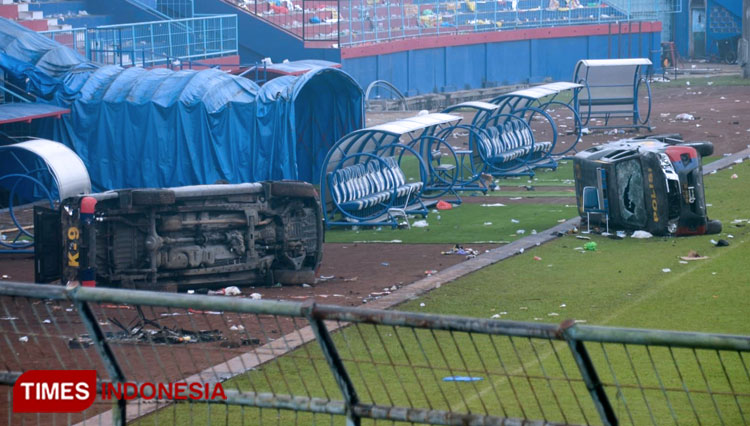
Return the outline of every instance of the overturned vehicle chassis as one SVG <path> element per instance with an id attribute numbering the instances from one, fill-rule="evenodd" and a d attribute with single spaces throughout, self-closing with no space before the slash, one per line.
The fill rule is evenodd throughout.
<path id="1" fill-rule="evenodd" d="M 230 185 L 208 185 L 158 189 L 119 190 L 67 198 L 58 209 L 35 207 L 34 217 L 36 233 L 35 270 L 37 282 L 80 281 L 85 285 L 98 285 L 159 290 L 179 290 L 244 285 L 297 284 L 313 281 L 322 256 L 323 230 L 318 195 L 310 184 L 299 182 L 264 182 Z"/>

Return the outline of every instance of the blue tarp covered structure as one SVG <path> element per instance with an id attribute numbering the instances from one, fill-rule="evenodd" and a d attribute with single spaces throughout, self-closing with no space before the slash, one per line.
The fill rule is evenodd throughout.
<path id="1" fill-rule="evenodd" d="M 98 67 L 81 59 L 72 51 L 58 55 L 44 54 L 40 51 L 64 52 L 65 47 L 49 46 L 56 43 L 11 22 L 0 21 L 0 67 L 13 78 L 44 81 L 44 98 L 61 106 L 70 108 L 71 113 L 60 120 L 40 119 L 37 136 L 62 142 L 74 149 L 86 164 L 95 190 L 131 187 L 161 187 L 213 183 L 221 179 L 234 183 L 264 180 L 296 179 L 316 182 L 322 162 L 329 148 L 342 136 L 362 127 L 364 119 L 362 90 L 348 74 L 336 68 L 320 68 L 298 77 L 283 77 L 273 80 L 261 88 L 250 80 L 213 69 L 174 71 L 163 69 L 122 68 L 117 66 Z M 2 47 L 18 44 L 21 38 L 27 52 Z M 30 84 L 28 90 L 41 94 L 41 85 Z M 44 58 L 43 62 L 32 60 L 37 57 Z"/>

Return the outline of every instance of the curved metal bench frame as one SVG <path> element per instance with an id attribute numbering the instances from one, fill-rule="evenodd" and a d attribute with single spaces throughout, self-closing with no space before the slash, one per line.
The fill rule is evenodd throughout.
<path id="1" fill-rule="evenodd" d="M 637 130 L 643 127 L 651 132 L 650 119 L 652 108 L 652 92 L 648 77 L 652 70 L 652 62 L 646 58 L 634 58 L 630 59 L 582 60 L 577 63 L 574 74 L 574 80 L 584 86 L 586 96 L 582 100 L 579 92 L 575 93 L 573 104 L 582 118 L 582 125 L 594 129 L 600 129 L 631 128 Z M 591 70 L 605 67 L 628 67 L 633 69 L 627 74 L 632 76 L 628 80 L 614 81 L 605 85 L 598 83 L 594 86 L 589 81 Z M 596 98 L 592 93 L 592 87 L 598 89 L 606 88 L 627 87 L 632 86 L 632 98 Z M 641 109 L 639 103 L 639 94 L 644 86 L 648 96 L 647 107 L 645 113 Z M 624 123 L 617 125 L 610 125 L 610 118 L 631 119 L 631 124 Z M 591 126 L 591 118 L 604 118 L 604 125 Z M 615 108 L 611 110 L 596 110 L 595 107 L 608 107 Z M 633 105 L 627 109 L 623 108 L 615 109 L 617 105 Z M 610 72 L 610 76 L 616 75 Z"/>
<path id="2" fill-rule="evenodd" d="M 485 133 L 485 137 L 491 138 L 488 128 L 493 127 L 498 128 L 501 133 L 507 131 L 506 126 L 509 124 L 522 126 L 528 131 L 531 136 L 531 144 L 529 147 L 529 152 L 524 156 L 512 160 L 499 162 L 488 156 L 486 152 L 482 149 L 477 149 L 484 164 L 484 168 L 483 172 L 498 177 L 534 176 L 534 167 L 535 163 L 534 154 L 534 148 L 535 142 L 532 130 L 527 121 L 515 114 L 501 113 L 497 112 L 487 118 L 482 129 Z M 548 158 L 549 154 L 545 154 L 544 158 Z"/>
<path id="3" fill-rule="evenodd" d="M 576 152 L 578 143 L 582 140 L 583 132 L 583 127 L 581 118 L 573 103 L 578 93 L 584 86 L 578 83 L 562 82 L 557 82 L 530 87 L 501 95 L 491 100 L 491 103 L 498 105 L 498 112 L 517 115 L 521 113 L 522 118 L 527 111 L 535 111 L 526 119 L 529 125 L 536 114 L 542 115 L 548 122 L 552 133 L 553 147 L 550 157 L 563 157 L 572 152 Z M 574 124 L 573 132 L 575 139 L 572 144 L 562 149 L 555 150 L 556 147 L 562 147 L 558 144 L 559 136 L 557 123 L 547 111 L 552 106 L 567 108 L 573 116 Z M 561 93 L 572 91 L 571 100 L 567 103 L 557 100 Z M 548 165 L 536 166 L 556 168 L 556 164 L 548 163 Z"/>
<path id="4" fill-rule="evenodd" d="M 409 205 L 402 209 L 405 213 L 427 215 L 428 210 L 421 199 L 424 192 L 430 185 L 434 171 L 425 163 L 424 150 L 428 150 L 435 140 L 435 135 L 443 128 L 460 121 L 460 117 L 447 114 L 428 114 L 387 123 L 353 132 L 340 139 L 326 155 L 321 173 L 321 202 L 327 227 L 337 225 L 341 226 L 364 225 L 398 225 L 388 211 L 381 212 L 389 219 L 385 221 L 368 216 L 348 215 L 349 221 L 342 221 L 335 218 L 342 209 L 337 205 L 330 193 L 331 189 L 329 178 L 333 171 L 362 162 L 362 157 L 374 161 L 371 156 L 381 157 L 392 156 L 397 157 L 400 168 L 405 155 L 414 156 L 418 161 L 423 188 L 409 200 Z M 390 206 L 390 210 L 401 206 Z"/>
<path id="5" fill-rule="evenodd" d="M 21 190 L 18 185 L 24 181 L 31 183 L 31 192 L 19 195 L 28 200 L 46 200 L 53 209 L 55 203 L 75 195 L 91 192 L 91 185 L 89 176 L 85 166 L 79 157 L 71 149 L 60 143 L 43 139 L 31 139 L 26 141 L 0 147 L 0 156 L 10 162 L 3 165 L 17 168 L 17 170 L 0 170 L 0 185 L 9 189 L 9 202 L 8 211 L 11 219 L 18 232 L 10 241 L 0 239 L 0 253 L 33 253 L 33 235 L 19 221 L 14 210 L 16 208 L 14 200 Z M 21 153 L 35 160 L 28 164 Z"/>

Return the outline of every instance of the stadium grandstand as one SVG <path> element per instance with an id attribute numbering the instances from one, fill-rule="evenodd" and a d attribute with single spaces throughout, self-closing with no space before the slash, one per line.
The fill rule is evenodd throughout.
<path id="1" fill-rule="evenodd" d="M 197 68 L 218 67 L 234 71 L 263 61 L 277 63 L 287 60 L 326 60 L 338 64 L 364 88 L 376 80 L 387 80 L 407 96 L 551 80 L 569 80 L 576 61 L 581 58 L 608 58 L 649 57 L 659 70 L 663 42 L 674 42 L 670 47 L 683 57 L 711 57 L 730 47 L 739 30 L 739 3 L 728 0 L 691 1 L 687 0 L 432 0 L 150 0 L 116 0 L 104 2 L 93 0 L 1 0 L 0 14 L 74 49 L 95 63 L 125 66 Z"/>

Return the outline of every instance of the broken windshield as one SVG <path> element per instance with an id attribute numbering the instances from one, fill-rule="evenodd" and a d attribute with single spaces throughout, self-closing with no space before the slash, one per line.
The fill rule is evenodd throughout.
<path id="1" fill-rule="evenodd" d="M 645 226 L 646 222 L 646 217 L 642 168 L 639 160 L 633 159 L 616 164 L 616 187 L 621 195 L 618 200 L 620 212 L 624 221 L 632 226 L 639 227 Z"/>

